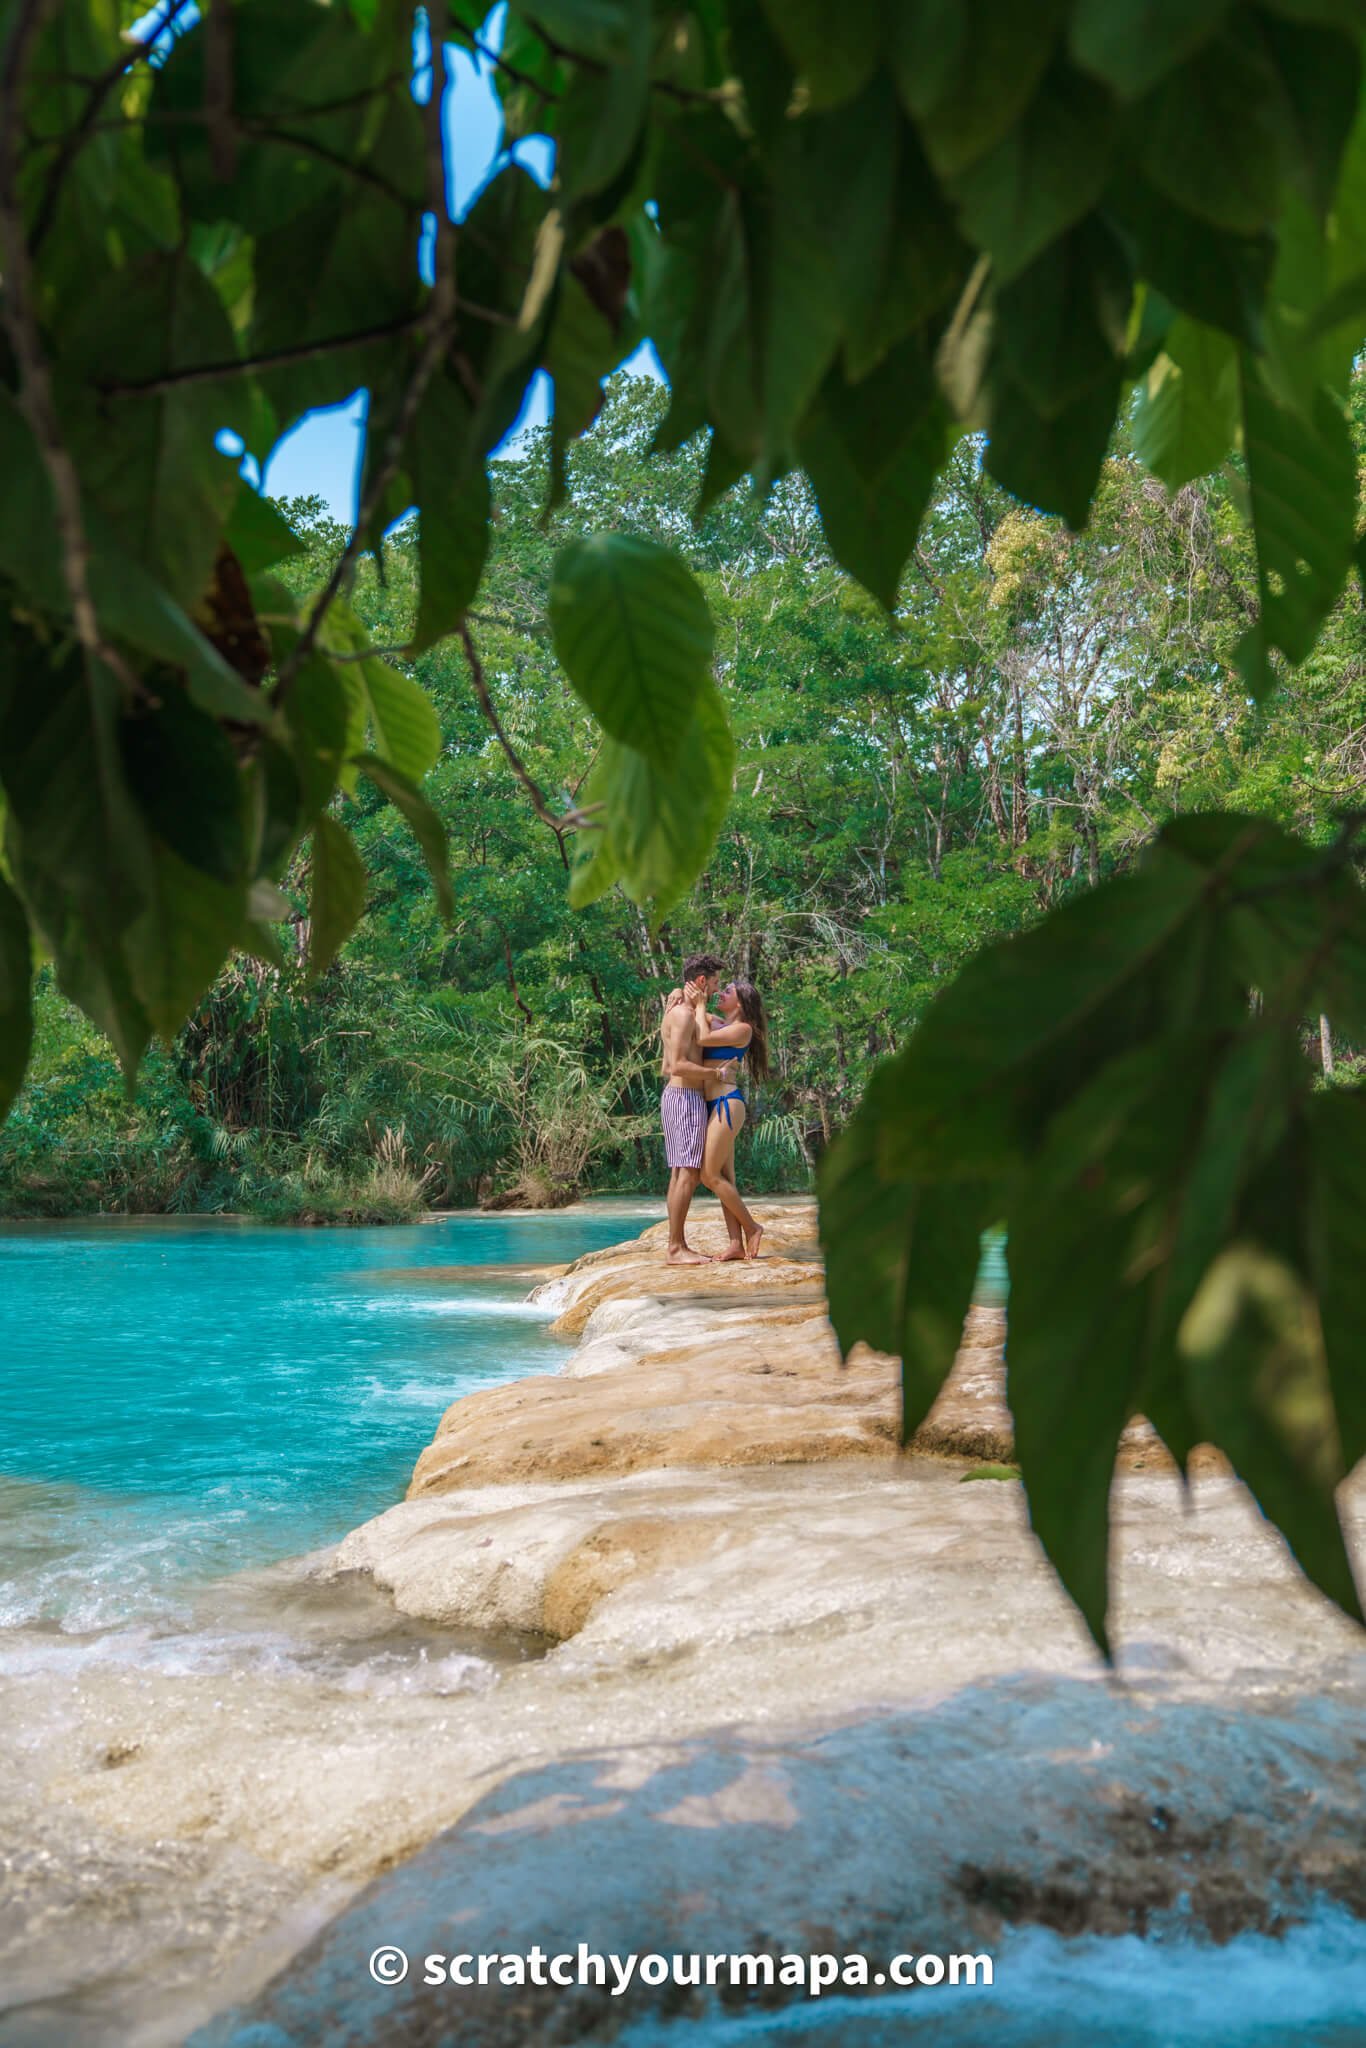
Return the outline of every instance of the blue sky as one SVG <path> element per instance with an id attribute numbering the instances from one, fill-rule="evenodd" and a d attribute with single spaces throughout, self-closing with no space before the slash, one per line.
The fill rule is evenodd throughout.
<path id="1" fill-rule="evenodd" d="M 317 495 L 325 500 L 335 517 L 348 524 L 354 520 L 365 396 L 359 392 L 349 403 L 307 416 L 277 447 L 267 466 L 262 484 L 270 494 L 282 497 Z M 508 160 L 504 153 L 501 114 L 488 62 L 456 49 L 448 49 L 445 120 L 452 213 L 458 218 L 465 213 L 488 178 Z M 549 379 L 537 372 L 523 410 L 503 446 L 507 447 L 524 431 L 547 420 L 549 409 Z M 531 137 L 514 146 L 515 160 L 545 184 L 550 177 L 554 154 L 548 139 Z M 646 374 L 660 374 L 657 360 L 648 342 L 630 360 L 630 367 Z M 482 38 L 495 47 L 500 40 L 504 10 L 500 7 L 488 18 Z M 418 94 L 425 97 L 419 75 Z"/>

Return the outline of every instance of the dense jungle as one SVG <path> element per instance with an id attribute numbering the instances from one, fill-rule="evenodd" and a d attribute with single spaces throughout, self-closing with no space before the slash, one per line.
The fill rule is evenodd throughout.
<path id="1" fill-rule="evenodd" d="M 691 522 L 706 451 L 702 436 L 667 456 L 647 454 L 667 401 L 655 380 L 618 375 L 593 430 L 568 453 L 569 495 L 545 518 L 549 431 L 529 430 L 494 467 L 495 541 L 467 632 L 405 657 L 418 590 L 415 523 L 400 523 L 360 566 L 351 602 L 373 643 L 424 685 L 440 716 L 443 746 L 426 788 L 449 834 L 458 915 L 444 926 L 406 824 L 367 784 L 341 798 L 370 874 L 367 910 L 351 945 L 316 981 L 307 976 L 308 848 L 283 881 L 294 911 L 280 968 L 237 956 L 170 1046 L 153 1046 L 131 1099 L 111 1048 L 42 970 L 29 1080 L 0 1136 L 0 1213 L 245 1212 L 285 1219 L 383 1221 L 465 1204 L 555 1206 L 587 1191 L 657 1188 L 657 1019 L 685 951 L 712 949 L 759 985 L 779 1019 L 774 1073 L 743 1146 L 743 1178 L 758 1191 L 805 1187 L 821 1151 L 855 1108 L 875 1059 L 895 1048 L 969 953 L 1130 864 L 1167 818 L 1198 806 L 1262 813 L 1325 842 L 1366 786 L 1366 644 L 1358 586 L 1348 586 L 1313 653 L 1261 706 L 1248 699 L 1234 657 L 1258 605 L 1252 541 L 1238 511 L 1240 464 L 1170 494 L 1116 441 L 1085 533 L 1023 508 L 984 473 L 979 440 L 963 440 L 937 484 L 893 621 L 831 561 L 808 484 L 793 474 L 763 500 L 744 482 Z M 701 883 L 657 928 L 616 889 L 566 916 L 577 834 L 566 826 L 591 771 L 596 728 L 557 667 L 546 613 L 555 552 L 567 535 L 608 525 L 676 546 L 702 581 L 717 625 L 718 671 L 738 749 L 728 816 Z M 281 503 L 299 547 L 278 572 L 300 596 L 323 583 L 349 536 L 318 498 Z M 1354 1049 L 1327 1019 L 1305 1018 L 1305 1054 L 1341 1077 L 1354 1071 Z M 1353 407 L 1360 449 L 1366 382 L 1358 370 Z"/>

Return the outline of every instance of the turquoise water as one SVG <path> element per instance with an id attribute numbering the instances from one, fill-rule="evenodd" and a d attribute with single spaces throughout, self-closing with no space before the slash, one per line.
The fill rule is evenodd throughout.
<path id="1" fill-rule="evenodd" d="M 640 1206 L 604 1205 L 557 1216 L 460 1216 L 402 1229 L 336 1230 L 154 1221 L 0 1227 L 0 1627 L 43 1623 L 81 1632 L 173 1609 L 190 1584 L 319 1548 L 402 1497 L 414 1463 L 450 1401 L 479 1387 L 557 1366 L 565 1350 L 545 1336 L 546 1313 L 525 1303 L 532 1277 L 498 1268 L 568 1260 L 636 1233 L 650 1217 Z"/>

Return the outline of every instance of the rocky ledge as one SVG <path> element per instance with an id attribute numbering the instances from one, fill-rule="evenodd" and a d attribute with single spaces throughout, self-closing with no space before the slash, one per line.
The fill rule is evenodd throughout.
<path id="1" fill-rule="evenodd" d="M 759 1260 L 673 1268 L 665 1262 L 666 1227 L 654 1226 L 636 1241 L 587 1256 L 533 1295 L 559 1311 L 551 1334 L 581 1341 L 562 1373 L 486 1390 L 455 1403 L 414 1472 L 409 1501 L 476 1486 L 623 1474 L 650 1469 L 771 1465 L 902 1455 L 897 1362 L 859 1346 L 843 1365 L 826 1314 L 814 1208 L 808 1203 L 758 1205 L 766 1236 Z M 972 1310 L 952 1378 L 911 1448 L 916 1453 L 1003 1460 L 1011 1456 L 1010 1419 L 1004 1401 L 1001 1355 L 1005 1319 L 998 1309 Z M 711 1220 L 693 1228 L 699 1249 L 724 1249 L 724 1229 Z"/>
<path id="2" fill-rule="evenodd" d="M 370 1986 L 357 1962 L 385 1941 L 424 1954 L 591 1947 L 619 1952 L 989 1950 L 1017 1925 L 1038 1921 L 1066 1935 L 1184 1928 L 1219 1943 L 1246 1929 L 1278 1933 L 1325 1897 L 1366 1915 L 1366 1847 L 1361 1822 L 1366 1661 L 1359 1632 L 1307 1586 L 1236 1480 L 1211 1463 L 1187 1495 L 1145 1430 L 1132 1432 L 1115 1482 L 1112 1566 L 1117 1664 L 1107 1672 L 1036 1547 L 1018 1482 L 965 1484 L 1010 1450 L 996 1310 L 973 1310 L 950 1385 L 913 1446 L 898 1446 L 895 1364 L 866 1352 L 841 1368 L 824 1311 L 810 1205 L 764 1205 L 767 1256 L 757 1264 L 668 1269 L 660 1231 L 581 1261 L 542 1292 L 578 1348 L 559 1373 L 467 1397 L 448 1412 L 402 1503 L 345 1539 L 334 1565 L 371 1576 L 407 1613 L 454 1625 L 532 1631 L 553 1647 L 442 1725 L 423 1760 L 457 1823 L 374 1883 L 258 1998 L 208 2029 L 203 2048 L 406 2039 L 467 2044 L 606 2039 L 643 2014 L 697 2020 L 700 1994 L 430 1990 L 415 1972 L 401 1989 Z M 1358 1491 L 1344 1505 L 1359 1548 L 1364 1504 Z M 399 1771 L 376 1759 L 375 1799 Z"/>

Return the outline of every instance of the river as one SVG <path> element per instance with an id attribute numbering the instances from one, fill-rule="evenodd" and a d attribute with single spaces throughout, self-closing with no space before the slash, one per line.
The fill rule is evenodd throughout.
<path id="1" fill-rule="evenodd" d="M 309 1559 L 399 1497 L 448 1403 L 478 1387 L 557 1367 L 565 1352 L 526 1301 L 532 1271 L 634 1235 L 658 1208 L 614 1201 L 539 1217 L 454 1217 L 405 1229 L 328 1232 L 221 1222 L 94 1222 L 0 1229 L 0 2045 L 9 2048 L 169 2048 L 226 2003 L 250 1995 L 351 1901 L 368 1870 L 377 1812 L 403 1814 L 414 1846 L 454 1819 L 514 1762 L 671 1734 L 681 1709 L 654 1698 L 699 1687 L 698 1727 L 720 1712 L 727 1670 L 753 1683 L 742 1638 L 689 1663 L 627 1642 L 621 1672 L 559 1668 L 540 1642 L 465 1634 L 403 1616 L 365 1581 L 331 1579 Z M 997 1949 L 998 1985 L 967 2004 L 933 1993 L 627 2028 L 623 2048 L 852 2048 L 1080 2048 L 1096 2039 L 1147 2048 L 1361 2048 L 1366 1982 L 1362 1921 L 1323 1901 L 1275 1938 L 1242 1933 L 1224 1947 L 1193 1936 L 1182 1912 L 1149 1937 L 1064 1939 L 1041 1928 L 1007 1929 Z M 897 1654 L 890 1605 L 867 1687 L 884 1686 Z"/>
<path id="2" fill-rule="evenodd" d="M 8 1630 L 43 1626 L 80 1637 L 128 1623 L 170 1622 L 204 1582 L 320 1548 L 401 1497 L 415 1461 L 449 1402 L 484 1385 L 557 1366 L 565 1350 L 544 1336 L 545 1313 L 528 1306 L 525 1265 L 568 1261 L 619 1239 L 659 1213 L 640 1202 L 605 1202 L 557 1214 L 519 1217 L 460 1215 L 400 1229 L 325 1230 L 216 1221 L 92 1221 L 0 1227 L 0 1289 L 5 1331 L 0 1362 L 0 1660 Z"/>

